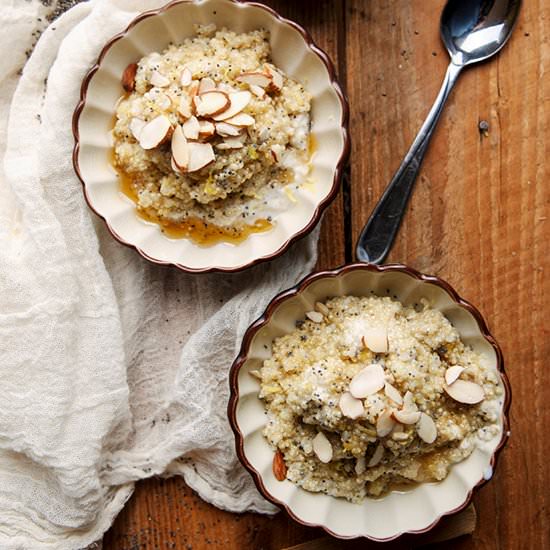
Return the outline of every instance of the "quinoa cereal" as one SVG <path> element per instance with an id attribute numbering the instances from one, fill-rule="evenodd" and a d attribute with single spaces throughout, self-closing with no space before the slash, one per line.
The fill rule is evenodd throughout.
<path id="1" fill-rule="evenodd" d="M 416 483 L 442 480 L 446 477 L 452 465 L 468 457 L 476 447 L 500 433 L 500 398 L 502 393 L 497 374 L 482 365 L 481 357 L 462 342 L 457 331 L 441 312 L 430 307 L 425 299 L 416 307 L 406 307 L 390 297 L 346 297 L 333 298 L 318 304 L 292 332 L 274 340 L 271 356 L 255 374 L 261 379 L 260 398 L 265 402 L 267 419 L 264 435 L 276 451 L 274 466 L 278 479 L 286 478 L 307 490 L 344 498 L 357 504 L 367 497 L 377 497 Z"/>
<path id="2" fill-rule="evenodd" d="M 253 232 L 268 230 L 276 221 L 276 217 L 297 200 L 292 190 L 310 182 L 309 175 L 312 144 L 310 136 L 310 95 L 300 83 L 286 75 L 272 63 L 268 31 L 260 30 L 240 34 L 212 25 L 196 26 L 196 35 L 180 44 L 172 44 L 161 53 L 155 52 L 128 66 L 121 79 L 127 93 L 117 104 L 116 121 L 112 132 L 114 147 L 113 164 L 121 176 L 122 190 L 134 200 L 141 216 L 160 225 L 166 235 L 190 238 L 203 245 L 221 241 L 238 242 Z"/>

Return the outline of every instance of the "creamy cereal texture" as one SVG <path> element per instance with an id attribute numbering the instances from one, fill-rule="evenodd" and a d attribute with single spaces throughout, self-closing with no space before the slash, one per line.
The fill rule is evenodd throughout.
<path id="1" fill-rule="evenodd" d="M 444 316 L 424 302 L 414 309 L 388 297 L 347 297 L 331 298 L 324 304 L 319 304 L 293 332 L 274 341 L 271 358 L 265 360 L 258 375 L 261 379 L 261 398 L 265 401 L 268 421 L 264 434 L 275 449 L 283 454 L 287 478 L 307 490 L 345 498 L 355 503 L 418 482 L 443 480 L 451 466 L 469 456 L 478 442 L 493 438 L 499 431 L 499 398 L 501 391 L 496 374 L 483 367 L 478 354 L 462 343 L 456 330 Z"/>
<path id="2" fill-rule="evenodd" d="M 301 84 L 286 75 L 272 63 L 268 32 L 261 30 L 240 34 L 209 25 L 196 27 L 196 36 L 179 45 L 172 45 L 160 53 L 151 53 L 126 69 L 122 81 L 128 93 L 118 104 L 114 129 L 114 163 L 125 181 L 125 190 L 135 200 L 142 215 L 161 224 L 165 229 L 188 228 L 189 236 L 193 237 L 192 227 L 217 228 L 221 240 L 237 237 L 248 228 L 265 229 L 277 214 L 286 209 L 294 198 L 290 186 L 307 182 L 309 169 L 310 95 Z"/>

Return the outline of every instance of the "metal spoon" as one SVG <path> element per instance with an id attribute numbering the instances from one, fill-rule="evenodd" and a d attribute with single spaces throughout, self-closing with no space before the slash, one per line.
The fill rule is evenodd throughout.
<path id="1" fill-rule="evenodd" d="M 388 254 L 406 210 L 406 206 L 428 145 L 446 101 L 461 71 L 465 66 L 485 60 L 497 53 L 505 44 L 510 36 L 519 12 L 521 0 L 449 0 L 443 11 L 440 24 L 441 38 L 451 58 L 451 62 L 447 70 L 443 84 L 433 106 L 404 159 L 372 213 L 359 238 L 356 250 L 357 260 L 378 264 L 382 263 Z"/>

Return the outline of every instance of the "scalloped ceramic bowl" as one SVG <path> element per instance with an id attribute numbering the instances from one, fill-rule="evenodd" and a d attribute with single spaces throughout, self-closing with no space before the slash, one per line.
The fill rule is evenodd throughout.
<path id="1" fill-rule="evenodd" d="M 280 294 L 270 303 L 265 313 L 246 331 L 240 354 L 232 368 L 230 377 L 231 395 L 228 411 L 230 422 L 234 431 L 239 458 L 252 475 L 259 490 L 267 499 L 285 509 L 297 521 L 308 526 L 320 526 L 336 537 L 345 538 L 366 537 L 378 541 L 390 540 L 403 534 L 424 532 L 434 527 L 442 516 L 461 510 L 470 502 L 473 490 L 492 477 L 498 452 L 509 437 L 507 413 L 511 397 L 509 384 L 504 372 L 501 352 L 477 309 L 460 298 L 450 285 L 435 277 L 426 276 L 404 266 L 377 266 L 365 264 L 352 264 L 338 270 L 311 274 L 295 287 Z M 483 363 L 498 374 L 504 393 L 501 401 L 500 434 L 477 449 L 465 460 L 453 466 L 447 478 L 441 482 L 420 484 L 407 492 L 393 492 L 381 499 L 367 499 L 360 505 L 326 495 L 307 492 L 287 480 L 277 482 L 272 471 L 274 452 L 262 434 L 266 421 L 263 402 L 258 398 L 259 381 L 249 373 L 251 369 L 258 369 L 264 359 L 270 356 L 273 339 L 293 330 L 297 321 L 314 308 L 315 302 L 324 300 L 328 297 L 346 295 L 367 296 L 372 294 L 394 296 L 407 306 L 424 297 L 447 317 L 458 330 L 463 341 L 481 354 Z"/>
<path id="2" fill-rule="evenodd" d="M 134 20 L 125 31 L 111 39 L 103 49 L 96 64 L 83 80 L 80 102 L 75 111 L 73 122 L 75 141 L 73 160 L 76 172 L 83 184 L 86 200 L 94 212 L 104 219 L 112 235 L 123 244 L 133 247 L 145 258 L 159 264 L 170 264 L 188 272 L 236 271 L 280 255 L 296 240 L 311 231 L 320 218 L 323 210 L 337 193 L 343 166 L 350 150 L 347 127 L 348 107 L 340 86 L 336 81 L 334 67 L 326 54 L 315 45 L 307 32 L 298 25 L 281 17 L 271 9 L 259 4 L 245 4 L 232 0 L 177 0 L 158 10 L 145 13 Z M 313 188 L 297 191 L 298 201 L 277 217 L 275 227 L 267 232 L 254 234 L 238 245 L 222 243 L 209 247 L 201 247 L 186 239 L 171 239 L 162 234 L 158 226 L 142 221 L 136 214 L 135 205 L 120 193 L 116 174 L 109 161 L 112 147 L 110 134 L 116 103 L 123 93 L 120 80 L 125 67 L 150 52 L 163 50 L 172 41 L 177 43 L 194 34 L 194 23 L 212 23 L 239 32 L 265 28 L 269 30 L 274 63 L 302 83 L 312 95 L 311 131 L 316 140 L 316 151 L 312 163 Z"/>

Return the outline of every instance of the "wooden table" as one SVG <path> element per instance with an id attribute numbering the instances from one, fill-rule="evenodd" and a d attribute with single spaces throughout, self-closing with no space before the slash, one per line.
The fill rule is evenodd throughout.
<path id="1" fill-rule="evenodd" d="M 550 165 L 550 3 L 546 0 L 524 1 L 520 21 L 509 44 L 497 59 L 464 73 L 446 109 L 427 156 L 408 212 L 389 262 L 405 262 L 416 269 L 441 276 L 481 310 L 503 348 L 513 390 L 512 437 L 501 459 L 495 478 L 475 496 L 479 525 L 474 535 L 446 544 L 444 548 L 515 549 L 550 548 L 550 377 L 545 373 L 543 360 L 550 357 L 548 314 L 550 220 L 548 216 Z M 333 59 L 350 98 L 353 146 L 350 169 L 343 188 L 324 218 L 318 268 L 333 267 L 352 260 L 354 244 L 364 221 L 401 160 L 436 95 L 448 61 L 438 36 L 438 19 L 444 0 L 272 0 L 265 2 L 304 25 Z M 302 528 L 281 513 L 272 518 L 251 514 L 228 514 L 200 501 L 180 479 L 140 481 L 135 493 L 105 538 L 105 549 L 280 549 L 325 536 L 321 530 Z M 371 548 L 369 541 L 325 543 L 316 548 Z M 412 547 L 410 541 L 387 545 L 398 548 Z M 479 131 L 480 120 L 490 125 L 485 133 Z"/>

